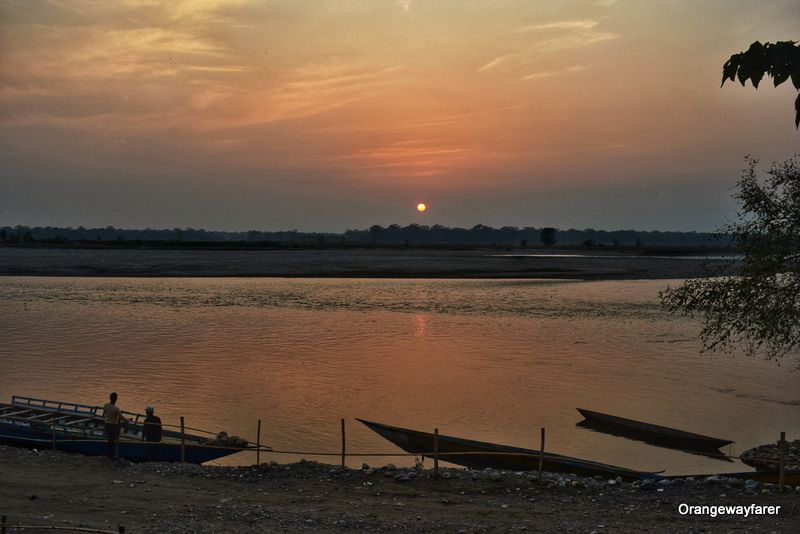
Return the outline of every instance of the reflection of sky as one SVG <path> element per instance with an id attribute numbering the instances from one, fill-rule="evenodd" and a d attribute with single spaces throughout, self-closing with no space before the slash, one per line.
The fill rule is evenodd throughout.
<path id="1" fill-rule="evenodd" d="M 415 333 L 415 337 L 419 338 L 424 337 L 427 320 L 424 315 L 419 314 L 414 315 Z"/>
<path id="2" fill-rule="evenodd" d="M 140 412 L 151 403 L 167 425 L 186 417 L 186 426 L 254 438 L 257 419 L 262 419 L 262 442 L 283 450 L 338 452 L 340 444 L 340 418 L 346 418 L 348 451 L 397 452 L 396 448 L 353 420 L 357 417 L 456 436 L 526 447 L 538 447 L 539 428 L 547 428 L 547 446 L 550 451 L 642 469 L 667 469 L 672 473 L 739 471 L 745 468 L 577 428 L 580 407 L 736 440 L 734 452 L 776 439 L 775 429 L 799 427 L 800 409 L 792 361 L 783 366 L 737 355 L 698 355 L 697 323 L 659 311 L 656 296 L 664 281 L 556 283 L 549 284 L 484 281 L 213 279 L 29 278 L 0 280 L 0 321 L 2 325 L 0 398 L 7 402 L 12 394 L 101 405 L 112 390 L 119 392 L 121 409 Z M 411 458 L 352 458 L 349 465 L 397 463 L 412 464 Z M 424 291 L 439 310 L 429 311 L 413 307 Z M 503 300 L 524 313 L 493 313 Z M 330 304 L 316 307 L 297 306 L 298 297 Z M 270 304 L 258 300 L 264 292 L 284 296 Z M 253 455 L 236 455 L 230 462 L 253 463 Z M 544 313 L 529 312 L 524 306 L 548 308 Z M 299 458 L 278 456 L 281 463 Z M 464 314 L 472 302 L 477 312 Z M 641 314 L 643 302 L 651 311 Z"/>
<path id="3" fill-rule="evenodd" d="M 710 230 L 731 214 L 730 191 L 747 152 L 767 160 L 784 158 L 794 151 L 797 137 L 792 122 L 793 88 L 719 86 L 721 66 L 727 56 L 764 37 L 791 35 L 800 22 L 800 14 L 793 2 L 631 2 L 567 0 L 563 2 L 343 1 L 180 0 L 165 2 L 5 1 L 0 8 L 0 152 L 4 162 L 0 176 L 8 194 L 0 195 L 0 224 L 100 225 L 173 227 L 333 229 L 414 222 L 467 226 L 476 224 Z M 413 208 L 424 199 L 431 209 L 419 216 Z"/>

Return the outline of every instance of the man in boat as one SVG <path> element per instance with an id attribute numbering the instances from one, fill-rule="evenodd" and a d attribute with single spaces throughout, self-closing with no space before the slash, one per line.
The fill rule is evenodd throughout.
<path id="1" fill-rule="evenodd" d="M 127 419 L 123 416 L 121 410 L 115 405 L 118 397 L 116 392 L 110 393 L 110 402 L 103 405 L 103 412 L 108 443 L 108 449 L 107 454 L 108 458 L 113 458 L 117 456 L 120 430 L 120 424 L 127 423 Z"/>
<path id="2" fill-rule="evenodd" d="M 154 408 L 148 405 L 145 411 L 146 415 L 143 423 L 142 432 L 142 441 L 146 441 L 149 445 L 149 458 L 156 461 L 160 460 L 160 446 L 156 444 L 161 443 L 162 435 L 162 424 L 160 418 L 154 415 Z"/>

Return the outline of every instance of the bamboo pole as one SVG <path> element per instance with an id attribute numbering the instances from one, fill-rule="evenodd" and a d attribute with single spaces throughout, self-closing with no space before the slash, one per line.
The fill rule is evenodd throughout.
<path id="1" fill-rule="evenodd" d="M 343 417 L 341 420 L 341 466 L 344 470 L 346 461 L 346 448 L 345 425 L 345 420 Z"/>
<path id="2" fill-rule="evenodd" d="M 56 451 L 56 429 L 55 422 L 53 422 L 52 425 L 52 449 Z"/>
<path id="3" fill-rule="evenodd" d="M 434 475 L 437 479 L 439 476 L 439 466 L 438 462 L 439 458 L 438 454 L 439 450 L 439 433 L 438 428 L 434 428 L 434 442 L 433 446 L 434 458 Z"/>
<path id="4" fill-rule="evenodd" d="M 785 477 L 785 456 L 784 452 L 785 446 L 785 432 L 781 432 L 780 436 L 779 447 L 779 489 L 782 493 L 784 491 Z"/>
<path id="5" fill-rule="evenodd" d="M 256 466 L 260 465 L 260 452 L 261 448 L 260 443 L 261 423 L 261 419 L 258 419 L 257 432 L 257 449 L 256 453 L 257 455 Z"/>
<path id="6" fill-rule="evenodd" d="M 543 426 L 541 429 L 541 436 L 540 449 L 538 471 L 538 475 L 540 483 L 543 483 L 543 463 L 544 459 L 545 439 L 545 429 Z"/>
<path id="7" fill-rule="evenodd" d="M 181 444 L 180 457 L 180 462 L 185 464 L 185 433 L 184 416 L 181 416 L 180 419 Z"/>

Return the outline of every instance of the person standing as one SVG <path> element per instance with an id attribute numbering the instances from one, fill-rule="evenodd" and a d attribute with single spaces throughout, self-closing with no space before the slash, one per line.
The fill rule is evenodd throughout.
<path id="1" fill-rule="evenodd" d="M 146 416 L 143 422 L 142 433 L 142 441 L 146 441 L 149 445 L 149 459 L 156 461 L 160 460 L 160 444 L 162 437 L 162 423 L 159 417 L 154 415 L 154 409 L 151 405 L 146 407 Z"/>
<path id="2" fill-rule="evenodd" d="M 118 453 L 118 449 L 120 429 L 120 425 L 128 421 L 122 414 L 121 410 L 115 405 L 118 397 L 116 392 L 110 393 L 110 402 L 103 405 L 103 413 L 108 444 L 107 457 L 112 458 L 116 457 Z"/>

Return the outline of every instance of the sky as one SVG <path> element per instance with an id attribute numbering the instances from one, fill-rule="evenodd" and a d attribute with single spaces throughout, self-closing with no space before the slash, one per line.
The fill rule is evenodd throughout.
<path id="1" fill-rule="evenodd" d="M 533 0 L 169 0 L 3 0 L 0 7 L 0 225 L 182 228 L 332 231 L 396 223 L 656 230 L 714 230 L 737 216 L 732 195 L 748 153 L 765 163 L 791 158 L 800 145 L 793 121 L 795 91 L 789 82 L 775 89 L 767 79 L 758 90 L 729 83 L 719 88 L 724 60 L 755 41 L 800 40 L 800 13 L 795 0 L 586 0 L 543 1 Z M 418 214 L 416 203 L 425 202 L 430 209 Z"/>

